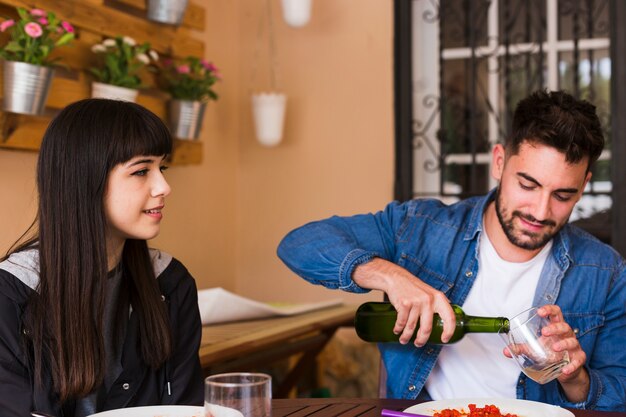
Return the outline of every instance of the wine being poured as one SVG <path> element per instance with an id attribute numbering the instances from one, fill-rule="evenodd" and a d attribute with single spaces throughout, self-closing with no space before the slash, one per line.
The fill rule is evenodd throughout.
<path id="1" fill-rule="evenodd" d="M 360 338 L 369 342 L 398 342 L 400 336 L 392 332 L 397 318 L 397 312 L 390 302 L 366 302 L 358 308 L 355 317 L 355 329 Z M 452 305 L 456 320 L 454 332 L 447 344 L 456 342 L 462 339 L 465 334 L 470 333 L 507 333 L 509 328 L 509 320 L 504 317 L 483 317 L 466 315 L 459 305 Z M 427 343 L 444 344 L 441 340 L 443 329 L 443 321 L 437 313 L 433 317 L 432 330 Z M 419 325 L 419 321 L 411 340 L 414 341 Z"/>
<path id="2" fill-rule="evenodd" d="M 541 385 L 551 381 L 556 378 L 562 373 L 561 369 L 570 362 L 568 353 L 565 350 L 565 355 L 555 363 L 543 364 L 534 364 L 530 366 L 522 368 L 523 373 Z"/>
<path id="3" fill-rule="evenodd" d="M 533 307 L 517 315 L 510 320 L 511 325 L 508 334 L 501 334 L 508 350 L 521 368 L 523 373 L 541 385 L 556 379 L 562 372 L 562 368 L 571 362 L 567 350 L 556 351 L 551 347 L 561 339 L 557 336 L 547 336 L 543 335 L 542 329 L 550 324 L 550 319 L 538 315 L 538 307 Z"/>

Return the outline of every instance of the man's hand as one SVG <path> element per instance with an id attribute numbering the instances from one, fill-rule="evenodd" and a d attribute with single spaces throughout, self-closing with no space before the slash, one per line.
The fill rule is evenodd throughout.
<path id="1" fill-rule="evenodd" d="M 393 333 L 400 334 L 400 343 L 405 344 L 409 342 L 419 321 L 419 329 L 414 344 L 418 347 L 423 346 L 427 341 L 432 329 L 434 313 L 438 313 L 444 323 L 442 341 L 447 342 L 454 333 L 455 323 L 455 316 L 449 301 L 443 293 L 431 287 L 405 269 L 393 263 L 380 258 L 375 258 L 369 262 L 356 267 L 353 274 L 353 281 L 363 288 L 382 290 L 387 294 L 391 303 L 397 309 L 398 314 Z"/>
<path id="2" fill-rule="evenodd" d="M 544 336 L 557 336 L 560 340 L 552 345 L 552 349 L 557 352 L 564 351 L 568 352 L 570 363 L 562 368 L 562 374 L 557 378 L 568 400 L 572 402 L 584 402 L 587 398 L 590 386 L 590 381 L 589 376 L 584 366 L 586 359 L 586 355 L 579 343 L 574 332 L 569 325 L 564 319 L 559 306 L 553 305 L 546 305 L 539 308 L 536 313 L 540 316 L 549 318 L 550 324 L 541 331 Z M 512 357 L 505 347 L 504 352 L 507 357 Z"/>
<path id="3" fill-rule="evenodd" d="M 547 336 L 554 335 L 559 336 L 560 340 L 552 346 L 554 351 L 567 351 L 571 362 L 563 368 L 558 380 L 562 387 L 569 401 L 574 402 L 582 402 L 586 400 L 589 392 L 590 384 L 590 378 L 584 366 L 586 359 L 586 355 L 579 343 L 573 330 L 564 319 L 560 307 L 555 305 L 546 305 L 538 309 L 538 314 L 542 317 L 548 317 L 551 324 L 543 329 L 543 334 Z"/>

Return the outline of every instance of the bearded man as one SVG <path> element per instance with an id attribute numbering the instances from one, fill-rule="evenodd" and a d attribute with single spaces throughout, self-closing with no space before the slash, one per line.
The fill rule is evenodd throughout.
<path id="1" fill-rule="evenodd" d="M 520 101 L 515 110 L 511 135 L 493 148 L 491 174 L 499 184 L 485 196 L 470 198 L 448 206 L 435 199 L 417 199 L 403 203 L 393 202 L 380 212 L 346 217 L 335 216 L 301 226 L 288 234 L 279 245 L 278 254 L 288 267 L 311 283 L 357 293 L 382 290 L 399 313 L 394 329 L 401 343 L 379 344 L 387 375 L 387 396 L 392 398 L 431 399 L 482 397 L 503 397 L 535 400 L 565 407 L 625 411 L 626 403 L 626 336 L 626 277 L 624 260 L 614 249 L 567 222 L 591 177 L 591 168 L 603 150 L 604 138 L 594 105 L 560 91 L 539 91 Z M 458 343 L 447 345 L 426 344 L 433 325 L 433 313 L 438 313 L 444 322 L 443 343 L 453 334 L 455 318 L 450 303 L 461 305 L 468 315 L 511 317 L 531 307 L 539 306 L 539 315 L 550 318 L 549 332 L 561 338 L 552 348 L 568 353 L 570 360 L 556 380 L 541 385 L 522 374 L 516 362 L 505 355 L 504 344 L 497 334 L 468 334 Z M 419 328 L 413 343 L 409 342 L 419 321 Z"/>

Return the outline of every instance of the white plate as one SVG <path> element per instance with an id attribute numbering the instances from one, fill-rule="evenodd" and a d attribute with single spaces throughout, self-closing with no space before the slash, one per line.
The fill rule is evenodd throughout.
<path id="1" fill-rule="evenodd" d="M 468 404 L 475 404 L 481 408 L 487 405 L 494 405 L 498 407 L 503 414 L 508 413 L 518 414 L 521 417 L 574 417 L 573 413 L 561 407 L 543 403 L 525 400 L 498 398 L 468 398 L 464 399 L 456 399 L 432 401 L 422 403 L 409 407 L 405 411 L 409 413 L 432 415 L 437 411 L 444 409 L 463 409 L 469 412 Z"/>
<path id="2" fill-rule="evenodd" d="M 88 417 L 205 417 L 204 412 L 204 407 L 196 406 L 146 406 L 144 407 L 132 407 L 107 411 L 94 414 Z M 241 413 L 235 409 L 224 407 L 214 405 L 212 411 L 213 417 L 244 417 Z"/>

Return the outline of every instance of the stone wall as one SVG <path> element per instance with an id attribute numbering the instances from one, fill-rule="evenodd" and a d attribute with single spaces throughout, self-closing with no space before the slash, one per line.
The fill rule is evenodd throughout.
<path id="1" fill-rule="evenodd" d="M 365 342 L 359 339 L 352 328 L 344 328 L 339 330 L 320 354 L 318 358 L 317 372 L 318 387 L 328 390 L 328 394 L 333 397 L 347 397 L 376 398 L 378 394 L 380 355 L 375 344 Z"/>

